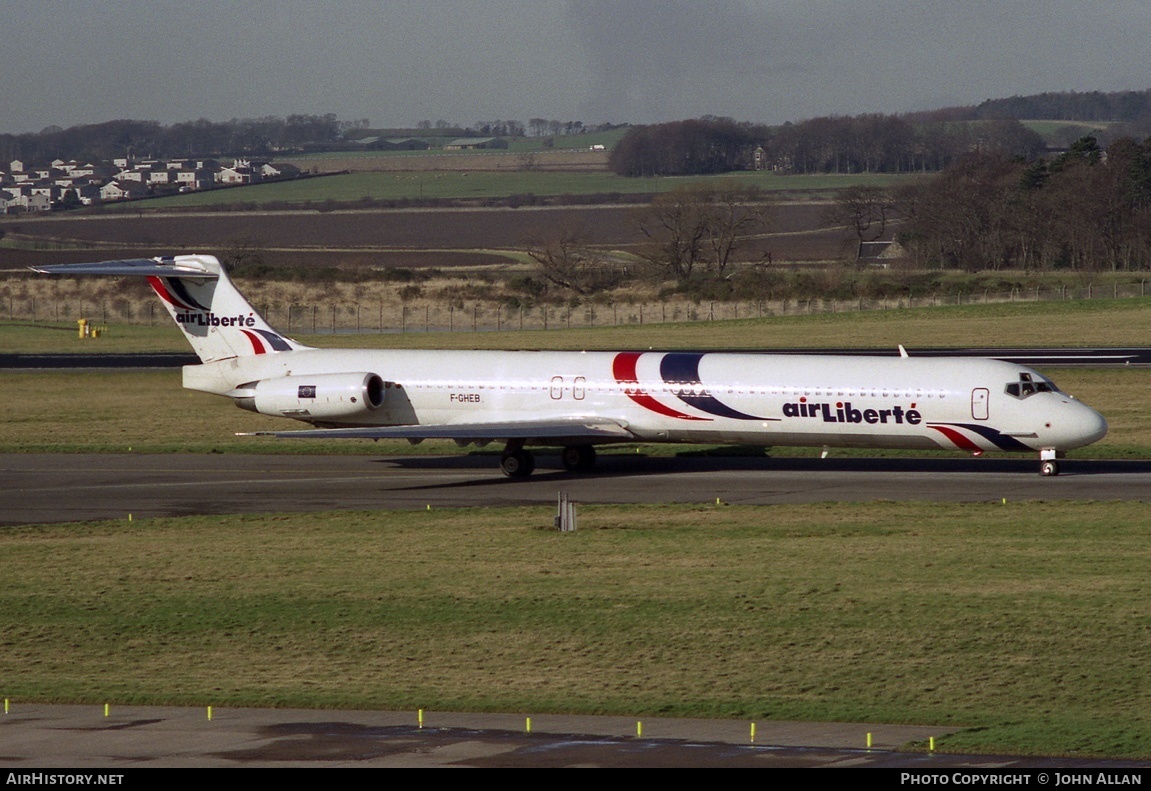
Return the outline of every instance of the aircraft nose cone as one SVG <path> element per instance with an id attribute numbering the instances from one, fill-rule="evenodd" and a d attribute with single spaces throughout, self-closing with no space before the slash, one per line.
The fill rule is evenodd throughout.
<path id="1" fill-rule="evenodd" d="M 1104 417 L 1099 413 L 1093 409 L 1085 406 L 1085 411 L 1090 413 L 1082 418 L 1084 425 L 1084 431 L 1088 438 L 1086 440 L 1087 444 L 1093 443 L 1103 438 L 1108 433 L 1108 424 Z"/>
<path id="2" fill-rule="evenodd" d="M 1100 440 L 1107 434 L 1108 425 L 1105 419 L 1100 413 L 1084 404 L 1077 402 L 1071 402 L 1075 409 L 1067 426 L 1071 447 L 1079 447 L 1091 444 Z"/>

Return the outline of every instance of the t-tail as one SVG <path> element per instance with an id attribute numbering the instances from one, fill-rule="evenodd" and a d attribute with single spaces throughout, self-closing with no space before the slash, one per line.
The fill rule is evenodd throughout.
<path id="1" fill-rule="evenodd" d="M 271 327 L 239 292 L 215 257 L 206 255 L 185 255 L 166 258 L 119 260 L 91 263 L 34 267 L 35 272 L 60 275 L 138 276 L 146 278 L 201 360 L 206 363 L 227 359 L 288 351 L 308 348 L 282 335 Z"/>

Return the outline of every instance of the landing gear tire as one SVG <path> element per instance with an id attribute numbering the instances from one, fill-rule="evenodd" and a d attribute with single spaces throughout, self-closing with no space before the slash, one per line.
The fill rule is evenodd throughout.
<path id="1" fill-rule="evenodd" d="M 1059 466 L 1057 462 L 1053 460 L 1043 460 L 1040 465 L 1040 476 L 1049 477 L 1057 476 L 1059 473 Z"/>
<path id="2" fill-rule="evenodd" d="M 585 471 L 593 467 L 595 462 L 596 456 L 595 448 L 590 445 L 573 445 L 564 447 L 560 454 L 562 463 L 565 469 L 570 472 Z"/>
<path id="3" fill-rule="evenodd" d="M 535 465 L 534 455 L 530 451 L 520 450 L 505 452 L 501 458 L 500 467 L 503 474 L 510 478 L 526 478 L 534 471 Z"/>

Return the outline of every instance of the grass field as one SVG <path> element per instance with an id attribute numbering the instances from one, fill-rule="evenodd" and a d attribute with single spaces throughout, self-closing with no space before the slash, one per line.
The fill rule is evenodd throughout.
<path id="1" fill-rule="evenodd" d="M 0 579 L 0 693 L 17 701 L 476 710 L 917 723 L 962 727 L 938 746 L 945 750 L 1151 757 L 1151 613 L 1145 593 L 1151 519 L 1144 503 L 895 504 L 740 507 L 584 507 L 577 534 L 550 532 L 550 508 L 189 518 L 7 529 L 0 536 L 6 571 Z"/>
<path id="2" fill-rule="evenodd" d="M 634 324 L 540 331 L 398 333 L 293 335 L 311 345 L 364 348 L 527 349 L 609 350 L 614 349 L 666 349 L 863 348 L 895 348 L 899 343 L 909 348 L 1047 346 L 1058 347 L 1109 346 L 1139 346 L 1151 344 L 1151 301 L 1151 297 L 937 307 L 812 314 L 737 320 Z M 78 340 L 75 323 L 0 321 L 0 351 L 34 353 L 69 352 L 189 351 L 187 345 L 174 325 L 159 316 L 156 327 L 116 324 L 99 340 Z M 263 303 L 253 284 L 240 282 L 238 287 L 258 304 Z"/>

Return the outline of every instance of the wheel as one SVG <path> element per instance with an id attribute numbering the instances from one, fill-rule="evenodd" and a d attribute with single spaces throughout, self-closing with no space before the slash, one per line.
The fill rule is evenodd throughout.
<path id="1" fill-rule="evenodd" d="M 505 452 L 501 458 L 500 467 L 504 475 L 511 478 L 521 478 L 529 476 L 533 471 L 535 466 L 533 454 L 529 451 L 523 450 Z"/>
<path id="2" fill-rule="evenodd" d="M 595 447 L 589 445 L 574 445 L 564 447 L 560 454 L 562 463 L 565 469 L 570 472 L 588 470 L 594 465 L 596 457 Z"/>
<path id="3" fill-rule="evenodd" d="M 1040 474 L 1046 477 L 1057 476 L 1059 473 L 1059 467 L 1057 462 L 1053 460 L 1046 460 L 1041 462 L 1040 469 Z"/>

